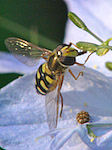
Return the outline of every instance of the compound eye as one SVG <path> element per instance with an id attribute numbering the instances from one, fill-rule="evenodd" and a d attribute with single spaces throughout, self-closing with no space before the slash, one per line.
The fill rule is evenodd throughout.
<path id="1" fill-rule="evenodd" d="M 62 56 L 62 52 L 61 51 L 57 51 L 57 55 L 58 57 Z"/>

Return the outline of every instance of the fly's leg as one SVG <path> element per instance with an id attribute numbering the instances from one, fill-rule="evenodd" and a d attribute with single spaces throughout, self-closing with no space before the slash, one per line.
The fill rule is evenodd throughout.
<path id="1" fill-rule="evenodd" d="M 89 54 L 84 63 L 84 64 L 79 64 L 81 63 L 76 62 L 77 65 L 84 66 L 85 64 L 88 60 L 89 58 L 94 52 L 93 52 Z M 81 51 L 83 52 L 78 52 L 78 56 L 81 55 L 85 54 L 86 53 L 88 52 L 86 51 Z M 69 47 L 72 45 L 77 48 L 79 49 L 74 43 L 70 42 L 69 45 Z"/>
<path id="2" fill-rule="evenodd" d="M 63 105 L 63 97 L 61 93 L 62 92 L 60 92 L 61 102 L 61 106 L 60 115 L 60 119 L 62 117 Z M 61 81 L 61 86 L 62 87 L 63 82 L 64 78 L 64 76 L 63 74 Z M 60 87 L 60 91 L 61 90 L 61 89 Z"/>
<path id="3" fill-rule="evenodd" d="M 90 53 L 86 59 L 83 65 L 86 65 L 84 64 L 88 61 L 89 57 L 94 53 Z"/>
<path id="4" fill-rule="evenodd" d="M 83 64 L 76 62 L 74 63 L 80 66 L 84 66 L 86 62 L 87 62 L 89 58 L 93 53 L 90 53 Z"/>
<path id="5" fill-rule="evenodd" d="M 79 76 L 83 76 L 83 72 L 79 72 L 78 76 L 76 77 L 75 76 L 72 72 L 70 68 L 69 70 L 68 70 L 71 75 L 72 75 L 75 80 L 76 80 L 80 77 Z"/>
<path id="6" fill-rule="evenodd" d="M 78 48 L 74 43 L 70 42 L 69 45 L 71 46 L 72 45 L 77 48 Z"/>
<path id="7" fill-rule="evenodd" d="M 57 110 L 56 123 L 56 125 L 58 121 L 58 117 L 59 105 L 59 98 L 61 95 L 61 105 L 60 118 L 62 116 L 63 106 L 63 99 L 62 95 L 60 91 L 63 83 L 64 75 L 62 75 L 62 77 L 61 75 L 58 83 L 58 87 L 57 98 Z"/>

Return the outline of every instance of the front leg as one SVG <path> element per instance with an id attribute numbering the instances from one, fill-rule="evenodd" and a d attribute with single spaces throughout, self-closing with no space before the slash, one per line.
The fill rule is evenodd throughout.
<path id="1" fill-rule="evenodd" d="M 80 77 L 79 76 L 83 76 L 83 72 L 79 72 L 78 76 L 76 77 L 75 76 L 72 72 L 71 69 L 68 69 L 69 73 L 72 75 L 75 80 L 76 80 Z"/>

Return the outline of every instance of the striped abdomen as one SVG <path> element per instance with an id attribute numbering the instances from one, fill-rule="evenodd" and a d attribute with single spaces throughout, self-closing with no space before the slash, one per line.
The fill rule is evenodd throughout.
<path id="1" fill-rule="evenodd" d="M 44 95 L 56 88 L 56 85 L 57 81 L 56 80 L 56 76 L 52 74 L 50 70 L 48 69 L 47 64 L 48 63 L 45 63 L 41 65 L 38 70 L 36 74 L 36 84 L 35 82 L 36 89 L 38 93 Z"/>

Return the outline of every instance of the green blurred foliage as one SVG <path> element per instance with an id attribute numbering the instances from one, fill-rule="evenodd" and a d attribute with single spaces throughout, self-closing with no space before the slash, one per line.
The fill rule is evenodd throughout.
<path id="1" fill-rule="evenodd" d="M 1 147 L 0 148 L 0 149 L 1 150 L 6 150 Z"/>
<path id="2" fill-rule="evenodd" d="M 65 3 L 61 0 L 26 0 L 6 0 L 8 1 L 1 0 L 0 3 L 0 51 L 8 51 L 5 46 L 4 41 L 6 38 L 11 37 L 18 37 L 39 45 L 39 46 L 44 47 L 49 49 L 53 49 L 59 44 L 63 42 L 64 33 L 66 20 L 67 18 L 67 9 Z M 19 76 L 20 75 L 14 74 L 3 74 L 1 75 L 0 76 L 0 88 L 7 84 L 10 80 L 11 81 Z M 4 84 L 3 82 L 4 79 Z"/>
<path id="3" fill-rule="evenodd" d="M 7 84 L 8 83 L 9 83 L 15 79 L 21 77 L 23 75 L 20 74 L 12 73 L 9 73 L 5 74 L 0 74 L 0 88 L 1 88 Z"/>

